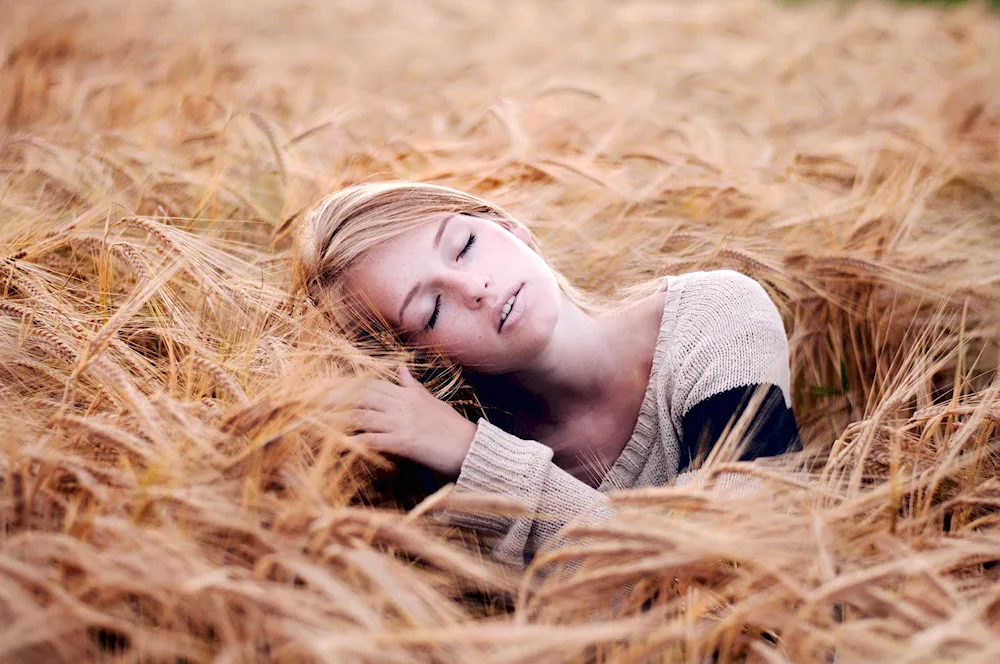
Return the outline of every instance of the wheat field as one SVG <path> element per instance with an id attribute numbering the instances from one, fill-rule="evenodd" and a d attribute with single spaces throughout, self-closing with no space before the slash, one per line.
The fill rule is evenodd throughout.
<path id="1" fill-rule="evenodd" d="M 403 3 L 306 0 L 0 0 L 0 662 L 888 662 L 1000 662 L 1000 50 L 1000 16 L 983 3 L 926 7 L 879 2 L 423 0 Z M 443 528 L 433 515 L 449 495 L 416 482 L 412 466 L 349 445 L 330 410 L 356 375 L 385 375 L 404 354 L 393 346 L 361 347 L 333 333 L 290 286 L 295 224 L 317 198 L 348 183 L 387 178 L 433 181 L 473 191 L 505 206 L 536 231 L 553 263 L 583 288 L 607 297 L 649 277 L 710 268 L 734 268 L 764 283 L 784 315 L 792 349 L 793 393 L 806 452 L 774 463 L 717 466 L 762 477 L 771 502 L 722 503 L 694 488 L 647 489 L 618 494 L 614 520 L 574 531 L 590 543 L 542 553 L 523 574 L 493 564 L 470 535 Z M 453 372 L 428 371 L 429 386 L 474 416 L 476 401 Z"/>

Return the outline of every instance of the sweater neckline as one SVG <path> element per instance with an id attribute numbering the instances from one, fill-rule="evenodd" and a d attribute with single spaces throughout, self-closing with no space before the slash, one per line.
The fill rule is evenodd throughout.
<path id="1" fill-rule="evenodd" d="M 635 481 L 645 464 L 653 443 L 659 417 L 656 394 L 659 374 L 667 359 L 678 307 L 684 281 L 672 276 L 664 278 L 662 289 L 667 289 L 649 378 L 644 394 L 636 424 L 630 437 L 623 450 L 597 487 L 598 492 L 607 493 L 620 490 L 634 485 Z"/>

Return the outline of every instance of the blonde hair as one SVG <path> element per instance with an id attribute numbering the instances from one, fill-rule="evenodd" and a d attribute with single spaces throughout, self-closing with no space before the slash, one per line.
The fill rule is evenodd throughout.
<path id="1" fill-rule="evenodd" d="M 381 182 L 355 185 L 326 196 L 307 215 L 297 237 L 296 285 L 307 294 L 314 304 L 338 320 L 343 320 L 342 314 L 357 314 L 357 307 L 343 305 L 347 302 L 344 275 L 354 262 L 380 244 L 424 223 L 433 215 L 444 213 L 468 214 L 496 222 L 509 230 L 521 228 L 528 232 L 530 248 L 542 256 L 538 242 L 525 226 L 502 208 L 472 194 L 434 184 L 407 182 Z M 595 305 L 588 296 L 579 291 L 561 274 L 549 265 L 561 289 L 571 300 L 586 311 L 594 311 Z"/>

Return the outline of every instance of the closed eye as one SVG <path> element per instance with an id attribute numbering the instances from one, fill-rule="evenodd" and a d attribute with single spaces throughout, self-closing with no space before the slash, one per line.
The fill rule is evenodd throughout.
<path id="1" fill-rule="evenodd" d="M 469 238 L 463 249 L 459 253 L 456 260 L 462 258 L 469 250 L 476 241 L 477 237 L 475 233 L 471 233 Z"/>
<path id="2" fill-rule="evenodd" d="M 436 298 L 434 310 L 425 327 L 426 331 L 427 330 L 433 329 L 435 325 L 440 311 L 441 297 L 439 294 Z"/>

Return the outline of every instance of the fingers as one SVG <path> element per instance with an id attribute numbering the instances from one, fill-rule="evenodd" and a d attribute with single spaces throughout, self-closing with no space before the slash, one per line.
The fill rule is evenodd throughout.
<path id="1" fill-rule="evenodd" d="M 384 433 L 392 430 L 391 424 L 386 413 L 361 407 L 356 407 L 342 412 L 335 418 L 342 427 L 344 431 L 351 432 Z"/>
<path id="2" fill-rule="evenodd" d="M 403 387 L 386 380 L 370 379 L 363 382 L 360 392 L 365 396 L 367 400 L 374 401 L 380 399 L 399 399 L 402 395 Z"/>
<path id="3" fill-rule="evenodd" d="M 396 371 L 396 375 L 401 386 L 406 387 L 414 387 L 423 388 L 423 385 L 413 377 L 408 368 L 405 364 L 400 364 Z"/>
<path id="4" fill-rule="evenodd" d="M 382 452 L 399 453 L 398 445 L 394 445 L 395 436 L 387 433 L 378 433 L 362 432 L 348 437 L 348 440 L 352 443 L 360 445 L 366 448 Z"/>
<path id="5" fill-rule="evenodd" d="M 329 401 L 334 409 L 341 410 L 358 408 L 372 410 L 383 411 L 395 401 L 399 399 L 403 388 L 388 381 L 371 379 L 363 379 L 352 382 L 337 390 L 335 394 L 331 394 Z"/>

